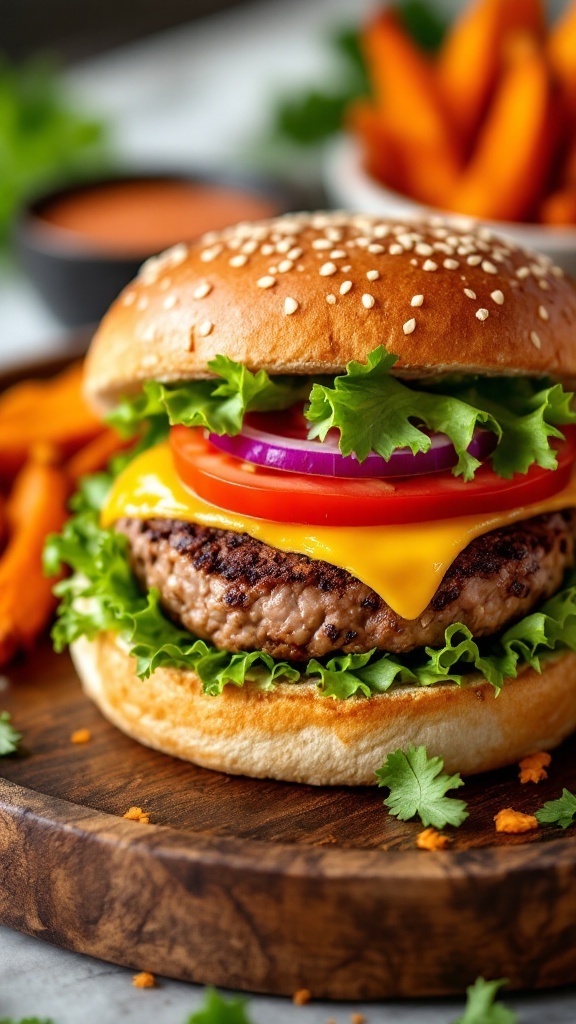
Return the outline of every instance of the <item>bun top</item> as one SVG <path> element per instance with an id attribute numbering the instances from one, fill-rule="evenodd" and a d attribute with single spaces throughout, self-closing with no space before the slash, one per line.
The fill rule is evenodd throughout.
<path id="1" fill-rule="evenodd" d="M 123 394 L 134 393 L 146 379 L 172 381 L 211 376 L 207 363 L 221 352 L 253 369 L 264 368 L 272 373 L 341 373 L 350 360 L 365 361 L 367 354 L 381 344 L 400 357 L 394 372 L 406 376 L 459 372 L 576 377 L 576 286 L 547 258 L 524 250 L 470 221 L 433 219 L 425 222 L 389 222 L 376 217 L 338 212 L 290 215 L 211 233 L 192 245 L 178 245 L 145 263 L 135 281 L 124 290 L 100 324 L 87 359 L 86 386 L 88 396 L 99 408 L 107 408 Z"/>

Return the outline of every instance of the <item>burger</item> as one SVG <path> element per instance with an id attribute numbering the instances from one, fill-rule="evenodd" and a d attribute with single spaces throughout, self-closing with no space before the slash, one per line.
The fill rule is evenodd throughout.
<path id="1" fill-rule="evenodd" d="M 63 534 L 49 543 L 47 563 L 72 569 L 58 587 L 62 601 L 55 634 L 59 648 L 68 643 L 85 691 L 112 723 L 144 744 L 215 770 L 315 784 L 368 784 L 388 752 L 414 743 L 443 758 L 448 772 L 476 773 L 511 763 L 532 752 L 557 746 L 576 726 L 575 417 L 566 385 L 576 377 L 576 291 L 552 262 L 467 222 L 398 223 L 343 213 L 317 213 L 242 224 L 152 258 L 115 302 L 96 333 L 86 362 L 85 391 L 89 402 L 135 442 L 106 473 L 84 481 Z"/>

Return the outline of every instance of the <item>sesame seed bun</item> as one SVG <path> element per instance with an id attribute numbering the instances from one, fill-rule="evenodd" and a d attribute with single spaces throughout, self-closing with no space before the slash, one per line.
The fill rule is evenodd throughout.
<path id="1" fill-rule="evenodd" d="M 476 773 L 515 763 L 528 753 L 555 748 L 576 726 L 576 654 L 569 652 L 547 659 L 541 675 L 527 667 L 515 679 L 506 681 L 498 697 L 491 685 L 478 675 L 465 687 L 442 683 L 427 687 L 399 686 L 369 699 L 336 700 L 319 695 L 313 683 L 279 684 L 274 691 L 264 692 L 247 683 L 241 688 L 229 685 L 218 698 L 206 696 L 195 672 L 161 667 L 144 683 L 135 676 L 135 662 L 115 634 L 101 634 L 94 641 L 78 640 L 72 646 L 73 659 L 87 694 L 115 726 L 145 745 L 214 770 L 319 785 L 362 785 L 375 783 L 374 773 L 388 753 L 401 746 L 425 744 L 429 754 L 443 756 L 447 772 Z"/>
<path id="2" fill-rule="evenodd" d="M 87 361 L 86 393 L 96 408 L 105 409 L 149 379 L 175 381 L 211 375 L 207 363 L 221 352 L 255 370 L 263 367 L 271 373 L 341 373 L 349 360 L 365 361 L 367 354 L 381 343 L 400 357 L 395 372 L 405 376 L 444 372 L 477 372 L 491 374 L 551 375 L 559 379 L 576 378 L 576 347 L 572 338 L 576 321 L 576 287 L 548 260 L 495 237 L 488 229 L 438 220 L 406 225 L 357 214 L 296 214 L 254 224 L 243 224 L 208 236 L 192 246 L 179 245 L 148 261 L 110 309 L 97 332 Z"/>

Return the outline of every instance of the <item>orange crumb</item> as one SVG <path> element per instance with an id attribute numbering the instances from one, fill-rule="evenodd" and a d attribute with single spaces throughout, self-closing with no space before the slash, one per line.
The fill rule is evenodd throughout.
<path id="1" fill-rule="evenodd" d="M 73 732 L 70 737 L 70 742 L 74 744 L 86 744 L 91 740 L 92 736 L 90 730 L 86 728 L 81 728 Z"/>
<path id="2" fill-rule="evenodd" d="M 494 820 L 496 824 L 496 831 L 511 834 L 516 834 L 523 833 L 538 828 L 538 822 L 535 816 L 516 811 L 511 808 L 501 809 L 495 816 Z"/>
<path id="3" fill-rule="evenodd" d="M 294 992 L 292 997 L 292 1001 L 295 1005 L 300 1006 L 307 1005 L 305 1004 L 309 1003 L 312 997 L 310 990 L 306 989 L 301 989 Z"/>
<path id="4" fill-rule="evenodd" d="M 150 824 L 150 817 L 148 813 L 143 811 L 140 807 L 133 806 L 122 816 L 126 819 L 141 822 L 139 823 Z"/>
<path id="5" fill-rule="evenodd" d="M 433 851 L 445 849 L 451 840 L 448 836 L 444 835 L 432 827 L 428 827 L 418 834 L 416 838 L 416 846 L 420 849 Z"/>
<path id="6" fill-rule="evenodd" d="M 362 1014 L 358 1013 L 353 1013 L 350 1018 L 351 1024 L 366 1024 L 366 1018 Z"/>
<path id="7" fill-rule="evenodd" d="M 522 759 L 519 763 L 520 772 L 519 777 L 521 783 L 533 782 L 536 783 L 547 778 L 547 773 L 545 769 L 551 764 L 551 755 L 546 752 L 537 752 Z"/>
<path id="8" fill-rule="evenodd" d="M 337 843 L 336 838 L 332 835 L 328 835 L 313 843 L 314 846 L 319 846 L 333 844 Z"/>
<path id="9" fill-rule="evenodd" d="M 156 980 L 154 974 L 144 971 L 133 976 L 133 985 L 137 988 L 143 989 L 156 987 Z"/>

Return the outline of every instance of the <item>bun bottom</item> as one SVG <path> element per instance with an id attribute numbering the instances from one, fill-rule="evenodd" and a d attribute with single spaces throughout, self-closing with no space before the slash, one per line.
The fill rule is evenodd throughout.
<path id="1" fill-rule="evenodd" d="M 553 749 L 576 728 L 576 654 L 568 652 L 547 659 L 541 676 L 527 666 L 515 680 L 507 681 L 498 697 L 489 682 L 477 675 L 465 688 L 443 683 L 428 687 L 399 687 L 368 699 L 336 700 L 319 695 L 313 683 L 281 684 L 268 693 L 248 684 L 240 688 L 229 684 L 218 698 L 205 695 L 195 672 L 171 668 L 158 669 L 146 682 L 136 678 L 135 662 L 115 634 L 101 634 L 93 641 L 77 640 L 70 650 L 85 691 L 108 720 L 129 736 L 152 748 L 217 771 L 318 785 L 363 785 L 375 783 L 375 772 L 389 752 L 412 745 L 426 745 L 429 755 L 442 755 L 447 772 L 477 773 L 508 765 L 535 751 Z"/>

